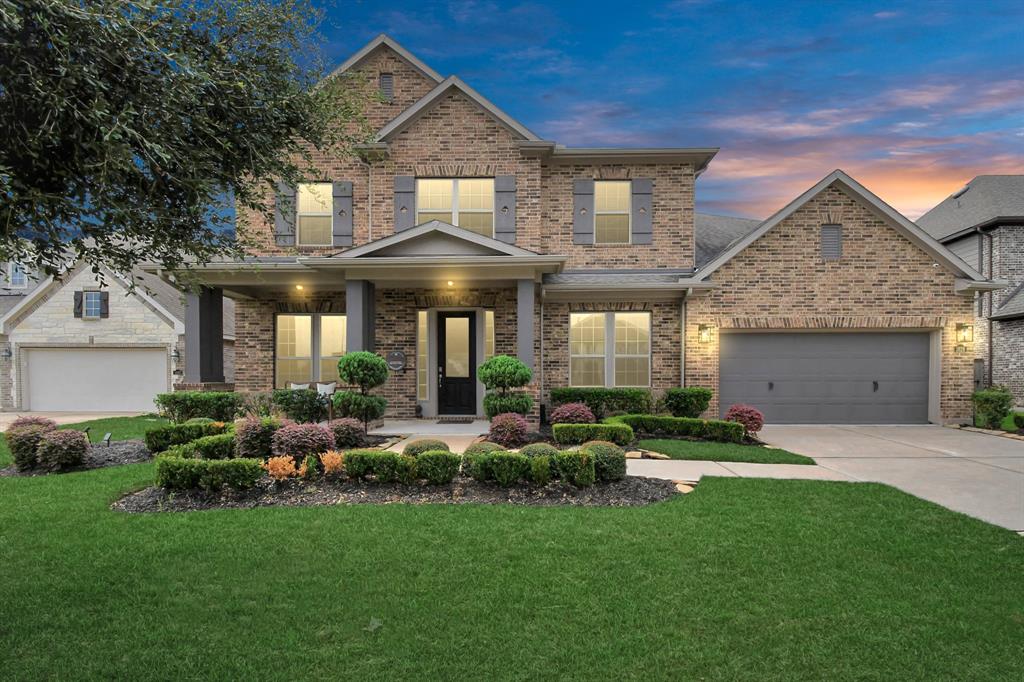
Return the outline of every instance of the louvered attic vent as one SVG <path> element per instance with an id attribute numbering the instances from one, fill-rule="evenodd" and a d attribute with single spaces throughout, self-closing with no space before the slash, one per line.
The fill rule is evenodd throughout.
<path id="1" fill-rule="evenodd" d="M 842 226 L 838 224 L 826 224 L 821 226 L 821 251 L 823 260 L 837 260 L 841 258 L 842 254 Z"/>

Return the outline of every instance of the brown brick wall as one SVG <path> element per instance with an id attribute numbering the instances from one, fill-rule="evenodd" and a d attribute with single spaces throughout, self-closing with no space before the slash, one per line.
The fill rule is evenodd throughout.
<path id="1" fill-rule="evenodd" d="M 720 328 L 838 328 L 842 329 L 942 327 L 942 378 L 940 408 L 944 420 L 966 420 L 971 415 L 972 361 L 970 353 L 956 354 L 953 328 L 957 322 L 972 322 L 972 300 L 954 293 L 954 275 L 935 265 L 933 259 L 850 196 L 831 186 L 715 272 L 712 278 L 720 288 L 687 303 L 686 366 L 687 384 L 710 386 L 716 394 L 709 413 L 717 416 L 718 332 Z M 818 233 L 821 223 L 834 221 L 843 223 L 843 258 L 825 263 L 820 257 Z M 699 324 L 713 325 L 713 342 L 706 344 L 696 342 Z"/>

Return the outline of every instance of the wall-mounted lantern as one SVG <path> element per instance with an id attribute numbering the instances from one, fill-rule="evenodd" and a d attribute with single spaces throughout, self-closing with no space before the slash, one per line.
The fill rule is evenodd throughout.
<path id="1" fill-rule="evenodd" d="M 710 343 L 712 337 L 710 325 L 704 324 L 698 324 L 698 341 L 703 344 Z"/>
<path id="2" fill-rule="evenodd" d="M 958 344 L 964 344 L 973 342 L 974 338 L 974 325 L 967 323 L 957 323 L 955 328 L 956 330 L 956 340 Z"/>
<path id="3" fill-rule="evenodd" d="M 13 355 L 12 350 L 10 344 L 5 344 L 0 352 L 0 358 L 7 360 L 11 359 Z"/>

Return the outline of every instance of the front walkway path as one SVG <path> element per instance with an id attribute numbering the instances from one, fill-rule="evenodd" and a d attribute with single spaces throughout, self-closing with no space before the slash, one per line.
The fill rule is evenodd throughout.
<path id="1" fill-rule="evenodd" d="M 45 412 L 22 411 L 18 412 L 6 412 L 0 413 L 0 431 L 5 431 L 14 420 L 21 416 L 42 416 L 53 420 L 58 424 L 71 424 L 98 419 L 137 416 L 146 413 L 138 412 Z"/>
<path id="2" fill-rule="evenodd" d="M 627 461 L 627 471 L 630 475 L 673 480 L 697 481 L 704 476 L 766 478 L 844 481 L 855 480 L 845 475 L 820 466 L 791 464 L 768 464 L 683 460 L 665 460 L 633 459 Z"/>

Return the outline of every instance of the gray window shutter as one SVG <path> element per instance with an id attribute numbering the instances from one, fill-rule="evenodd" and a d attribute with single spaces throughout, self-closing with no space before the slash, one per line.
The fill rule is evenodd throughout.
<path id="1" fill-rule="evenodd" d="M 578 179 L 573 181 L 573 244 L 594 244 L 594 181 L 590 179 Z"/>
<path id="2" fill-rule="evenodd" d="M 821 252 L 823 260 L 837 260 L 841 258 L 842 252 L 842 226 L 837 224 L 826 224 L 821 226 Z"/>
<path id="3" fill-rule="evenodd" d="M 516 235 L 516 176 L 496 176 L 494 181 L 495 193 L 495 215 L 494 219 L 495 233 L 495 239 L 510 244 L 514 244 Z"/>
<path id="4" fill-rule="evenodd" d="M 631 184 L 631 244 L 648 245 L 652 243 L 652 191 L 653 183 L 651 178 L 634 178 Z"/>
<path id="5" fill-rule="evenodd" d="M 274 232 L 276 246 L 293 246 L 297 243 L 295 238 L 296 230 L 296 205 L 295 188 L 282 182 L 277 185 L 275 201 L 275 221 Z"/>
<path id="6" fill-rule="evenodd" d="M 396 233 L 415 226 L 415 178 L 411 176 L 394 176 L 394 228 Z"/>
<path id="7" fill-rule="evenodd" d="M 81 318 L 83 315 L 83 291 L 75 291 L 74 293 L 73 316 L 76 318 Z"/>
<path id="8" fill-rule="evenodd" d="M 100 293 L 100 318 L 109 318 L 109 292 L 105 291 Z"/>
<path id="9" fill-rule="evenodd" d="M 334 181 L 333 186 L 333 246 L 338 247 L 353 246 L 353 238 L 352 181 Z"/>

